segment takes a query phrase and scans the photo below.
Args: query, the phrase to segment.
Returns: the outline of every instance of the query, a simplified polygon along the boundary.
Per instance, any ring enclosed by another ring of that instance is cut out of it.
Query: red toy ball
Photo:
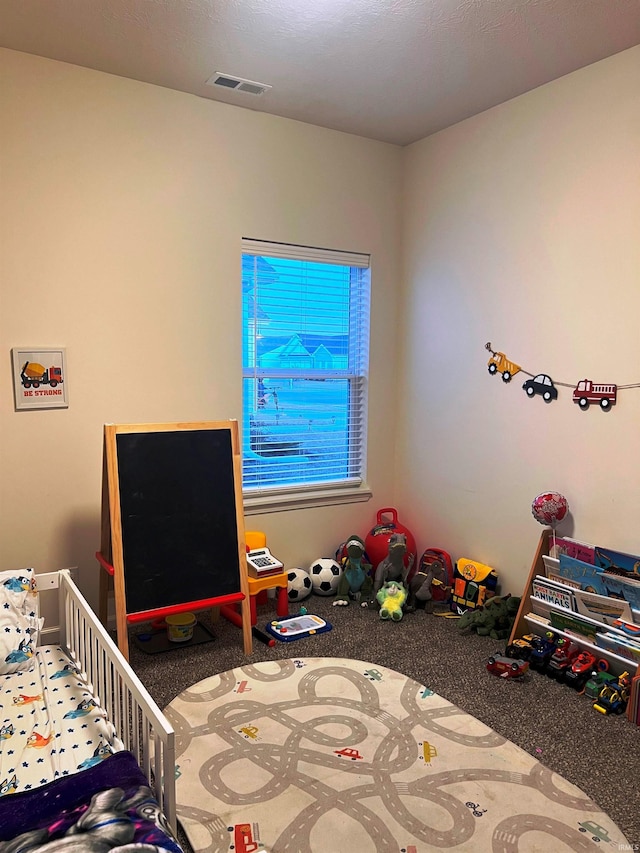
[[[393,533],[404,533],[407,541],[407,550],[404,556],[404,566],[408,566],[412,554],[414,558],[414,564],[408,579],[415,573],[419,558],[417,552],[416,543],[411,531],[399,522],[397,512],[394,508],[383,508],[377,512],[377,522],[367,535],[365,539],[365,548],[374,572],[381,561],[387,557],[390,537]],[[390,519],[385,520],[384,516],[390,516]]]
[[[540,494],[533,500],[531,509],[534,517],[540,524],[548,525],[554,528],[560,522],[564,519],[568,511],[568,504],[566,498],[557,492],[548,492]]]

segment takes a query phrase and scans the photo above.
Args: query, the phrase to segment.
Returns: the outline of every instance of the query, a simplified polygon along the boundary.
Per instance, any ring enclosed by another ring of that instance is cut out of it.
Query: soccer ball
[[[308,572],[301,568],[295,568],[287,572],[287,577],[288,599],[293,602],[302,600],[308,597],[312,590],[312,582]]]
[[[309,571],[313,587],[313,591],[317,594],[326,596],[335,594],[342,569],[340,565],[334,559],[328,558],[319,558],[311,564]]]

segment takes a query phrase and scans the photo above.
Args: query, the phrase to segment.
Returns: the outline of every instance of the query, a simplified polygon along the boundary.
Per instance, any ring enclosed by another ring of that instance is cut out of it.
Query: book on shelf
[[[633,609],[640,610],[640,583],[634,579],[625,577],[607,572],[603,572],[601,576],[603,584],[607,594],[613,597],[625,599]]]
[[[548,604],[568,610],[573,611],[576,609],[575,593],[571,588],[561,585],[541,576],[536,576],[532,582],[532,593],[535,598]]]
[[[550,556],[557,558],[562,554],[579,560],[586,563],[594,564],[595,560],[595,546],[587,543],[584,543],[569,537],[556,537],[554,546],[552,543],[550,550]]]
[[[530,611],[527,615],[527,619],[532,621],[538,622],[543,626],[548,627],[550,626],[550,622],[549,618],[541,614]]]
[[[634,622],[631,609],[627,601],[609,596],[603,596],[581,590],[574,590],[575,610],[582,615],[603,623],[612,626],[616,620],[623,620],[627,622]]]
[[[599,625],[591,620],[565,611],[559,611],[551,610],[550,617],[551,626],[571,635],[586,638],[591,644],[595,642]]]
[[[620,634],[606,631],[607,632],[597,632],[595,639],[595,644],[599,647],[610,651],[635,663],[636,666],[640,665],[640,643],[635,643],[632,639]]]
[[[606,571],[620,572],[624,572],[640,581],[640,557],[599,546],[595,547],[595,565]]]
[[[561,575],[559,571],[560,560],[543,555],[543,561],[546,577],[551,581],[562,584],[566,587],[570,587],[576,589],[581,589],[580,582]]]
[[[595,566],[561,554],[559,560],[559,565],[558,572],[561,577],[579,584],[582,589],[602,595],[607,595],[608,593],[603,581],[603,570]]]
[[[631,611],[627,617],[627,621],[640,623],[640,575],[638,579],[630,574],[613,574],[597,566],[592,566],[565,556],[557,559],[544,555],[542,556],[546,577],[549,581],[562,584],[569,587],[627,603]]]
[[[640,612],[632,610],[634,622],[630,622],[623,619],[615,620],[612,624],[613,628],[637,640],[640,639],[640,620],[639,622]]]

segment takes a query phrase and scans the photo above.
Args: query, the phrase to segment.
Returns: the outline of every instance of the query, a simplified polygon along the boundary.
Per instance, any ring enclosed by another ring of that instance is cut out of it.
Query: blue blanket
[[[141,853],[183,853],[175,840],[143,773],[131,752],[117,752],[94,766],[75,774],[62,777],[41,787],[19,793],[0,792],[0,853],[28,853],[42,851],[104,853],[116,848],[123,851],[134,848]]]

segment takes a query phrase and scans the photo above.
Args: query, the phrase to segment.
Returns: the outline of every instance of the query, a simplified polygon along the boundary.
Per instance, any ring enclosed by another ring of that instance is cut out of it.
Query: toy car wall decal
[[[523,371],[529,378],[523,382],[522,388],[529,397],[541,396],[545,402],[549,403],[558,399],[558,384],[572,389],[573,383],[561,382],[554,382],[548,374],[542,373],[534,374],[507,358],[504,352],[494,351],[491,342],[487,342],[484,347],[492,354],[486,365],[491,376],[499,373],[505,383],[509,383],[515,374]],[[614,383],[596,383],[589,379],[583,379],[576,384],[572,392],[572,400],[583,410],[588,409],[591,404],[598,404],[603,411],[608,411],[616,404],[618,390],[624,390],[632,388],[640,388],[640,383],[620,386]]]
[[[513,376],[521,370],[520,366],[507,359],[504,353],[500,352],[494,352],[491,347],[491,342],[485,344],[486,349],[491,352],[492,356],[488,362],[488,370],[491,375],[495,375],[499,371],[504,382],[509,382]]]
[[[547,403],[558,399],[558,391],[550,377],[545,374],[538,374],[524,382],[522,387],[530,398],[534,397],[536,394],[541,395]]]
[[[579,382],[573,392],[573,401],[578,403],[581,409],[586,410],[591,403],[598,403],[602,410],[608,410],[616,403],[617,395],[617,385],[613,384],[598,384],[594,383],[590,380],[584,379]]]

